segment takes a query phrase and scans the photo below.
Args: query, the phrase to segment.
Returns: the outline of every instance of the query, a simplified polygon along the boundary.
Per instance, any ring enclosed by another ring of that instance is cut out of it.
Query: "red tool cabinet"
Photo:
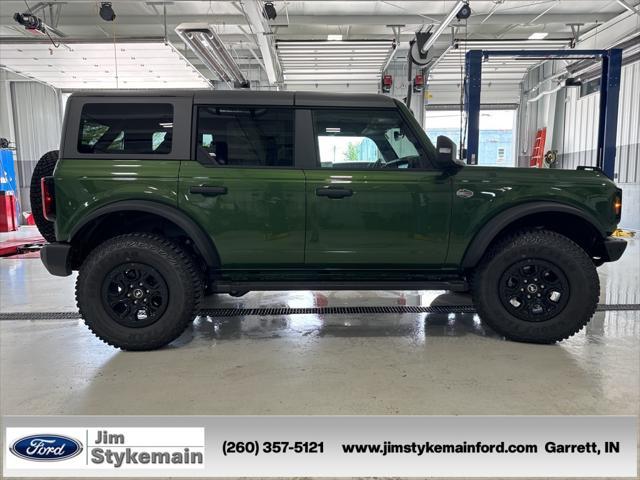
[[[0,191],[0,232],[9,232],[17,230],[16,206],[15,197],[12,192]]]

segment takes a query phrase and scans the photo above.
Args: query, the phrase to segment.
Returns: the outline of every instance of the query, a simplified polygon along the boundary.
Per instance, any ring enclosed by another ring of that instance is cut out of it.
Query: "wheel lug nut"
[[[531,298],[531,296],[529,295],[527,295],[527,298]]]

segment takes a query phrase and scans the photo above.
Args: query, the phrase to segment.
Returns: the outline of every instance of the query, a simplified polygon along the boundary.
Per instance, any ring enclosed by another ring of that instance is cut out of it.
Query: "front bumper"
[[[612,237],[607,237],[604,241],[604,255],[602,260],[606,262],[610,262],[618,260],[624,252],[627,246],[626,240],[620,238]]]
[[[71,244],[60,242],[47,244],[40,250],[40,257],[42,262],[51,275],[62,276],[69,276],[72,272],[70,264],[70,260]]]

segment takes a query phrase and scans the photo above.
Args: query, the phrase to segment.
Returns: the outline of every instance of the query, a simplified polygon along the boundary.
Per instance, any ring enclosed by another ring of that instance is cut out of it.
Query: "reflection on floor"
[[[598,312],[587,327],[573,338],[552,347],[505,342],[472,314],[411,314],[252,316],[219,319],[199,318],[183,336],[167,348],[155,352],[133,353],[117,351],[96,340],[79,320],[0,321],[0,381],[2,414],[461,414],[638,414],[640,383],[640,311],[636,311]],[[239,299],[222,295],[208,298],[206,307],[297,307],[374,305],[445,305],[470,303],[468,297],[442,292],[253,292]],[[37,259],[0,260],[0,311],[74,311],[73,278],[50,277]],[[603,303],[640,303],[640,242],[633,239],[623,261],[600,267]]]

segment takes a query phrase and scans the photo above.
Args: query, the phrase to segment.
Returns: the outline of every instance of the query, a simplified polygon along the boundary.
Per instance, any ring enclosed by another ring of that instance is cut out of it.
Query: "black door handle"
[[[208,186],[192,186],[190,189],[190,193],[195,194],[200,194],[206,196],[215,196],[224,195],[228,193],[227,187],[221,186]]]
[[[349,197],[353,195],[353,190],[345,188],[328,187],[316,188],[316,196],[326,197],[334,199],[344,198],[345,197]]]

